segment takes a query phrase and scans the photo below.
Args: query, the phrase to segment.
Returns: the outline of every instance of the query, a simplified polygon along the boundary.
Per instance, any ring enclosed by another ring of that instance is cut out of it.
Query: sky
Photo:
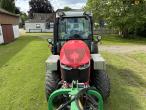
[[[88,0],[49,0],[54,8],[54,10],[60,9],[65,7],[66,6],[70,7],[74,9],[79,9],[83,7],[84,5],[85,7],[85,5],[87,1]],[[16,6],[19,7],[21,11],[26,12],[29,10],[29,1],[31,0],[16,0]]]

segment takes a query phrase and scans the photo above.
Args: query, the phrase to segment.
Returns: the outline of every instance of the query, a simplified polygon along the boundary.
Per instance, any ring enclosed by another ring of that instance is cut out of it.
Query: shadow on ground
[[[137,88],[141,86],[141,87],[146,88],[146,81],[144,81],[131,70],[125,69],[120,69],[112,65],[108,65],[107,67],[107,71],[109,75],[111,83],[111,94],[109,98],[106,102],[105,105],[104,110],[144,110],[141,105],[139,100],[140,100],[138,96],[140,94],[136,95],[132,92],[130,88],[132,87]]]

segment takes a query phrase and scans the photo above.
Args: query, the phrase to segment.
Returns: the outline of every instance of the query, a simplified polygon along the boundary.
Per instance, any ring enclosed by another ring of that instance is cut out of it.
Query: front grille
[[[77,81],[78,79],[79,83],[84,83],[89,81],[90,73],[90,63],[87,64],[83,65],[82,65],[78,68],[73,68],[65,65],[61,65],[61,76],[63,80],[69,83],[72,83],[73,80]]]

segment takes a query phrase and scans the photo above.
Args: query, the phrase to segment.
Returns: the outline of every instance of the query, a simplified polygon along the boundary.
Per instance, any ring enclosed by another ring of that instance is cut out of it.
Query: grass
[[[21,34],[21,36],[53,36],[53,33],[25,33],[25,31],[22,31]]]
[[[44,63],[50,53],[48,49],[46,40],[41,39],[36,37],[32,37],[31,36],[27,37],[22,37],[18,39],[14,42],[10,44],[6,45],[1,45],[0,48],[0,110],[47,110],[46,102],[44,92],[44,88],[45,68],[45,63]]]
[[[139,37],[131,38],[123,38],[119,36],[115,35],[107,35],[103,37],[102,42],[104,45],[136,45],[134,44],[141,45],[146,45],[146,38]]]
[[[44,87],[45,75],[45,61],[50,54],[50,52],[48,48],[48,44],[46,40],[33,34],[32,35],[28,35],[21,37],[14,42],[7,45],[0,45],[0,110],[47,110],[47,105],[45,97]],[[117,54],[102,52],[102,56],[103,55],[107,62],[107,71],[109,75],[111,82],[111,95],[106,103],[105,102],[104,110],[145,110],[146,106],[146,53],[142,52],[122,54]],[[123,44],[122,39],[117,42],[114,38],[110,39],[104,38],[103,44],[113,45],[111,44],[127,45],[129,41],[125,41],[128,42]],[[134,44],[134,40],[133,42],[132,44]]]
[[[146,58],[146,53],[142,53],[144,54],[145,54],[145,57],[139,58],[139,54],[141,54],[141,53],[129,54],[128,55],[122,54],[113,54],[105,52],[102,53],[107,62],[107,71],[110,77],[111,83],[111,95],[109,99],[105,105],[105,110],[145,110],[146,106],[146,63],[145,65]],[[144,59],[142,61],[141,58]]]

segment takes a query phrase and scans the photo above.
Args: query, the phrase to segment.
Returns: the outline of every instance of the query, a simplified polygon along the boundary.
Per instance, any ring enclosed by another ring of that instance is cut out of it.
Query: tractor
[[[110,82],[108,76],[106,72],[106,64],[104,58],[99,54],[98,47],[98,43],[101,39],[100,35],[94,36],[93,31],[93,26],[92,13],[81,11],[83,10],[75,10],[67,11],[61,10],[56,12],[56,16],[54,26],[54,39],[48,39],[49,47],[51,47],[52,55],[50,55],[46,61],[46,80],[45,84],[46,90],[46,96],[48,103],[48,109],[51,110],[103,110],[103,102],[109,97],[110,93]]]

